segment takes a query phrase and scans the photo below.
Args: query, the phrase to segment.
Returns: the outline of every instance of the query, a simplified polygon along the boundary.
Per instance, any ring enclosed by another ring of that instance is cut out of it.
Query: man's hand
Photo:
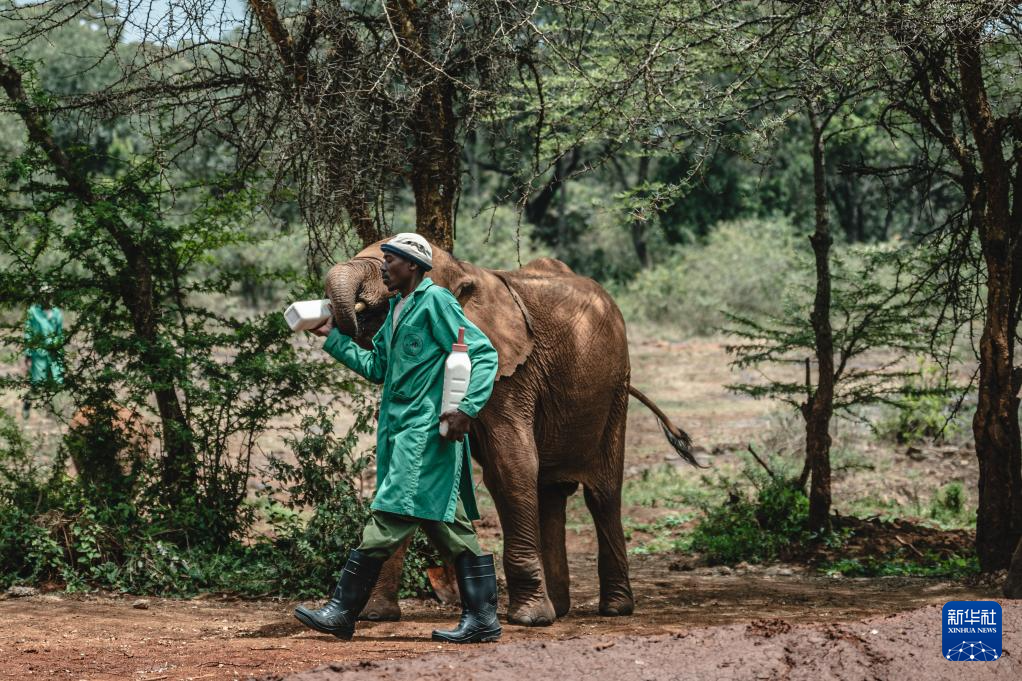
[[[25,355],[25,363],[26,375],[30,376],[32,369],[32,357]]]
[[[328,318],[324,324],[319,327],[315,329],[310,330],[310,333],[323,337],[328,336],[330,332],[333,328],[332,318]]]
[[[441,422],[447,421],[447,433],[443,437],[451,441],[461,441],[468,433],[472,419],[466,414],[457,409],[453,409],[443,413],[440,417]]]

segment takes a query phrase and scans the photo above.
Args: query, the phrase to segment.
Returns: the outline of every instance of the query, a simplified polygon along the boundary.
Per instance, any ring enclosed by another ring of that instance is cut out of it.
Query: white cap
[[[380,247],[383,251],[390,252],[415,262],[427,271],[432,269],[432,249],[428,241],[417,233],[405,232],[397,235]]]

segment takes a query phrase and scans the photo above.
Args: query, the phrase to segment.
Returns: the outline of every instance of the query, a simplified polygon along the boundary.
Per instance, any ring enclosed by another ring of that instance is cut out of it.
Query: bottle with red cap
[[[471,372],[471,363],[468,352],[468,346],[464,342],[464,327],[459,327],[458,341],[452,345],[452,351],[446,360],[443,391],[440,413],[444,413],[450,410],[458,408],[467,391]],[[443,420],[440,424],[440,435],[447,435],[447,422]]]

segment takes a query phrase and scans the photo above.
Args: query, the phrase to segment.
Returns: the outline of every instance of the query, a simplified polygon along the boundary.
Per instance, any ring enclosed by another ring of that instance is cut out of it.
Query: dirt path
[[[0,679],[38,678],[108,680],[226,679],[286,675],[330,663],[360,662],[424,656],[438,670],[446,669],[445,657],[456,650],[429,642],[431,629],[453,623],[457,610],[423,601],[403,601],[404,619],[397,623],[363,624],[350,645],[305,629],[290,614],[295,603],[271,601],[247,602],[211,597],[194,600],[150,599],[146,610],[132,608],[135,597],[115,597],[45,595],[0,601]],[[692,628],[737,624],[727,631],[741,632],[747,623],[767,615],[793,624],[850,621],[873,615],[905,611],[954,599],[995,598],[995,593],[932,580],[912,579],[839,579],[805,574],[777,575],[788,567],[730,575],[711,568],[677,572],[663,556],[633,558],[637,612],[634,617],[610,619],[598,617],[595,563],[583,556],[572,561],[574,607],[569,616],[544,629],[507,626],[499,649],[518,650],[517,645],[581,639],[575,646],[581,651],[592,650],[597,635],[627,651],[636,637],[676,634],[694,642]],[[409,669],[407,678],[421,677],[421,668]]]
[[[616,638],[607,636],[551,642],[526,642],[454,652],[443,658],[431,657],[386,662],[337,664],[298,675],[283,677],[288,681],[370,681],[374,679],[409,679],[495,681],[551,678],[554,672],[560,681],[611,679],[615,681],[784,679],[792,681],[922,679],[929,681],[959,681],[963,679],[1018,679],[1022,674],[1022,608],[1005,608],[1004,656],[999,661],[973,664],[945,661],[941,655],[940,606],[933,605],[908,612],[851,623],[791,625],[781,620],[759,620],[746,624],[694,628],[668,636]]]

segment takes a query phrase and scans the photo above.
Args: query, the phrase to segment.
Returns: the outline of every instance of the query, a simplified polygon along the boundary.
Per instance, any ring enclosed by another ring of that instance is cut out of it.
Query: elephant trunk
[[[352,337],[358,337],[360,330],[357,314],[366,306],[357,299],[361,284],[365,277],[364,266],[360,263],[346,262],[334,265],[326,275],[326,292],[331,302],[333,313],[333,323],[341,332]]]

